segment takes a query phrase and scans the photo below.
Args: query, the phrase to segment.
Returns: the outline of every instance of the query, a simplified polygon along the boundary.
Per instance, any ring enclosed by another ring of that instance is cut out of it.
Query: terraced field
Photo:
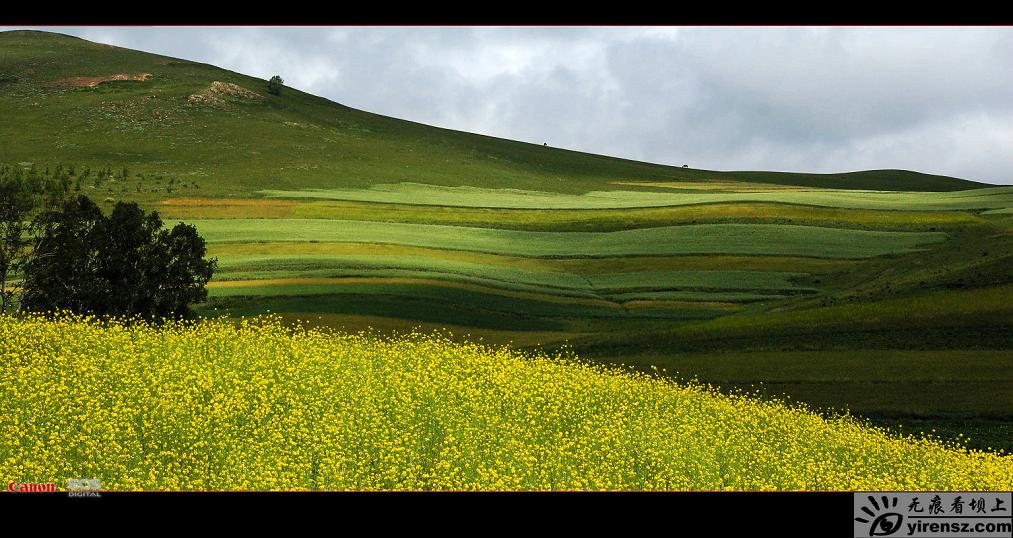
[[[648,228],[610,232],[533,232],[433,225],[311,219],[275,219],[253,220],[191,220],[209,243],[267,241],[378,243],[534,257],[589,257],[712,254],[778,255],[835,258],[858,258],[910,251],[930,243],[942,241],[944,234],[937,232],[881,232],[789,225],[720,224]]]
[[[401,216],[410,222],[289,218],[301,210],[291,202],[273,218],[235,218],[234,208],[277,207],[254,200],[196,201],[175,198],[157,206],[168,217],[181,217],[198,207],[206,216],[228,214],[233,218],[189,219],[209,242],[210,253],[219,259],[219,271],[210,288],[214,306],[248,311],[241,303],[269,297],[276,312],[353,313],[349,306],[335,308],[335,303],[356,304],[363,315],[378,314],[403,319],[406,325],[417,321],[469,325],[461,320],[461,309],[540,321],[559,332],[559,338],[606,329],[601,319],[638,318],[682,323],[686,320],[715,317],[821,291],[813,276],[843,269],[872,257],[919,251],[945,240],[948,234],[923,226],[911,231],[912,220],[892,231],[887,222],[839,227],[770,223],[693,224],[677,218],[658,227],[657,215],[649,215],[606,231],[575,231],[564,223],[557,231],[515,229],[492,218],[484,227],[423,224],[432,212],[401,215],[397,205],[373,203],[372,214]],[[456,295],[451,305],[425,314],[407,314],[404,295],[447,303],[450,290]],[[928,220],[940,228],[979,223],[959,213]],[[609,210],[589,210],[570,225],[596,221],[596,213]],[[865,214],[843,215],[850,224],[874,222]],[[578,309],[558,303],[575,299],[591,301]],[[493,328],[494,323],[474,319],[472,326]],[[306,297],[311,297],[324,307],[308,305]],[[529,327],[532,323],[516,321],[510,325]],[[440,207],[448,215],[459,208]]]
[[[1000,224],[1013,197],[1009,187],[938,193],[852,191],[737,184],[653,185],[618,185],[632,190],[574,194],[404,184],[366,189],[270,193],[278,198],[170,198],[149,204],[165,216],[196,224],[220,263],[206,311],[246,316],[269,310],[287,319],[357,330],[407,332],[413,328],[451,331],[452,337],[529,347],[574,346],[584,357],[645,368],[661,367],[679,377],[694,377],[728,388],[792,397],[828,409],[845,409],[909,431],[929,425],[946,436],[974,431],[973,446],[1010,448],[1008,416],[1013,416],[1013,367],[1008,285],[1013,279],[1000,268],[1012,259],[1013,237]]]
[[[809,189],[761,188],[754,186],[747,192],[711,190],[704,182],[701,189],[693,189],[683,182],[677,184],[679,189],[665,189],[662,183],[653,182],[640,184],[657,190],[631,190],[593,191],[578,195],[513,189],[494,189],[471,187],[448,187],[407,183],[388,185],[375,185],[367,189],[341,189],[267,190],[261,192],[268,197],[326,199],[441,206],[530,209],[603,209],[670,206],[738,202],[771,202],[841,208],[909,210],[978,210],[1007,208],[1013,205],[1013,187],[996,187],[944,193],[932,192],[892,192],[813,188]]]

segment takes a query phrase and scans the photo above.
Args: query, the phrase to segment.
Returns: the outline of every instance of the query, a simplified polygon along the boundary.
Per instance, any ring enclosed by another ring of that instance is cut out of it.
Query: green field
[[[972,448],[1013,449],[1013,188],[896,169],[828,174],[700,170],[625,160],[447,130],[364,112],[288,88],[276,97],[263,91],[265,81],[202,64],[37,32],[2,32],[0,41],[0,164],[40,171],[73,165],[72,183],[98,202],[136,201],[168,222],[194,223],[221,265],[209,287],[209,301],[196,307],[203,316],[251,316],[269,311],[290,322],[389,334],[443,329],[455,342],[478,340],[520,348],[575,349],[584,361],[663,369],[679,379],[697,378],[724,390],[746,389],[767,397],[786,395],[826,411],[843,410],[905,432],[937,431],[946,438],[969,435]],[[207,95],[217,80],[258,93],[258,98],[216,97],[217,101],[192,100],[193,95]],[[73,77],[109,77],[114,74],[149,74],[144,80],[105,81],[89,87]],[[82,173],[107,168],[117,174],[101,181]]]
[[[594,191],[579,195],[511,189],[493,189],[470,187],[448,187],[404,183],[392,185],[380,185],[358,190],[332,190],[310,189],[295,191],[262,191],[267,197],[325,199],[372,202],[461,207],[529,209],[613,209],[742,202],[784,203],[838,208],[912,210],[993,210],[1010,208],[1013,204],[1013,187],[1000,187],[951,192],[905,192],[863,191],[823,188],[815,188],[799,191],[776,189],[744,193],[685,190],[685,192],[662,192],[623,190]],[[651,183],[655,187],[664,183]]]
[[[341,277],[354,276],[391,276],[435,278],[453,281],[480,281],[484,284],[507,288],[528,289],[548,293],[594,296],[641,289],[715,289],[785,291],[814,291],[795,286],[790,279],[803,277],[805,273],[782,273],[766,271],[675,271],[593,274],[585,275],[562,272],[540,272],[424,257],[398,256],[228,256],[219,258],[219,279],[293,278],[311,276]]]
[[[414,224],[343,221],[324,219],[190,220],[209,243],[269,241],[377,243],[533,257],[587,257],[725,254],[803,256],[833,258],[857,258],[909,251],[946,238],[942,232],[884,232],[788,225],[721,224],[663,227],[606,232],[536,232]]]
[[[271,218],[329,219],[386,222],[438,224],[537,231],[609,231],[686,224],[749,223],[758,224],[791,224],[858,229],[909,231],[926,231],[988,226],[989,219],[1002,218],[1003,213],[985,212],[979,215],[972,212],[952,211],[892,211],[833,208],[775,203],[718,203],[661,207],[560,211],[556,210],[455,207],[338,201],[217,198],[172,198],[151,204],[165,217],[182,219]]]

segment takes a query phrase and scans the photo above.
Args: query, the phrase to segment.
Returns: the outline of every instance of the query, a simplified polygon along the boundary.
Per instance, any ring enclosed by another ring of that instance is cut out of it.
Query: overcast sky
[[[100,42],[209,63],[264,79],[279,73],[288,85],[364,110],[460,130],[654,162],[722,170],[757,169],[824,172],[882,168],[902,168],[998,183],[1013,183],[1013,28],[711,28],[705,27],[563,28],[541,27],[507,28],[376,27],[252,28],[65,27],[53,30]]]

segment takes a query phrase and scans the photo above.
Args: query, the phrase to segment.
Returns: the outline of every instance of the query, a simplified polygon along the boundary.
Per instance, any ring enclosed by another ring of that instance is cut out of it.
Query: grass
[[[627,290],[689,288],[753,290],[773,290],[810,291],[793,284],[792,279],[803,277],[805,273],[784,273],[765,271],[665,271],[593,274],[589,275],[551,271],[531,271],[499,266],[442,260],[438,258],[376,255],[372,256],[311,255],[285,256],[230,255],[219,257],[218,279],[259,279],[271,274],[275,278],[298,277],[313,273],[334,277],[373,275],[377,276],[418,275],[441,279],[480,282],[506,288],[518,285],[528,288],[536,288],[545,293],[571,293],[575,291],[585,291],[592,294],[598,291],[618,292]]]
[[[535,258],[475,252],[436,249],[388,244],[382,244],[256,241],[248,243],[217,243],[208,245],[208,255],[223,258],[233,256],[394,256],[406,258],[431,258],[445,261],[533,270],[588,274],[658,270],[682,271],[723,269],[727,270],[824,273],[847,270],[861,264],[862,260],[807,258],[784,256],[685,255],[666,257],[648,256],[626,256],[618,258]]]
[[[1006,350],[933,350],[865,349],[856,348],[843,350],[801,351],[735,351],[700,353],[678,353],[654,352],[625,354],[615,360],[649,371],[652,366],[666,369],[679,377],[691,377],[719,387],[757,391],[762,395],[804,402],[816,408],[835,410],[846,408],[856,415],[871,418],[878,424],[904,427],[905,431],[916,433],[939,427],[947,438],[964,438],[969,445],[979,449],[1013,451],[1013,437],[1009,436],[1009,420],[1013,413],[1013,399],[1001,397],[1013,393],[1010,353]]]
[[[219,258],[220,268],[217,278],[253,280],[266,277],[285,278],[313,275],[334,277],[353,276],[421,276],[429,278],[481,283],[511,289],[534,289],[550,293],[563,293],[591,289],[586,279],[577,274],[558,272],[541,272],[433,258],[394,256],[348,256],[332,255],[272,256],[234,255]]]
[[[788,334],[839,330],[847,328],[855,331],[872,330],[886,326],[901,326],[922,329],[937,327],[970,326],[988,324],[998,327],[1010,326],[1013,314],[1013,298],[1013,285],[994,288],[942,292],[926,295],[873,302],[839,305],[816,310],[805,310],[773,312],[756,319],[730,318],[715,322],[711,325],[697,327],[686,332],[700,335],[712,328],[727,336],[731,333],[742,335],[776,332],[783,335]]]
[[[350,282],[259,287],[255,281],[248,286],[213,287],[209,291],[214,299],[210,304],[219,308],[231,307],[233,314],[248,315],[268,309],[275,312],[361,313],[365,315],[385,315],[428,322],[441,322],[496,329],[495,322],[512,323],[514,319],[522,319],[533,330],[539,330],[533,324],[542,319],[547,330],[557,330],[575,318],[709,318],[723,313],[706,302],[688,303],[681,308],[641,310],[625,308],[615,303],[607,305],[577,302],[569,298],[486,288],[470,282],[447,282],[399,277],[373,277],[367,278],[349,278]]]
[[[760,345],[779,350],[803,349],[816,343],[831,348],[854,348],[859,341],[864,344],[890,342],[901,348],[930,349],[934,346],[966,345],[973,348],[1007,349],[1012,345],[1010,327],[1013,317],[1013,285],[971,290],[954,290],[886,300],[845,304],[819,308],[803,308],[725,317],[702,323],[651,334],[631,334],[624,340],[612,339],[597,341],[592,337],[585,342],[573,343],[576,347],[591,349],[600,346],[636,346],[688,350],[692,349],[729,350]]]
[[[974,415],[986,410],[993,417],[1013,417],[1013,401],[995,397],[1013,390],[1013,373],[1010,369],[1010,356],[1006,350],[928,350],[870,349],[857,348],[849,350],[796,351],[731,351],[723,353],[684,353],[672,354],[660,352],[625,355],[615,360],[647,370],[654,366],[717,385],[756,388],[762,384],[769,392],[786,394],[821,407],[840,407],[840,394],[861,390],[865,401],[853,401],[853,407],[861,410],[863,414],[888,415]],[[924,390],[946,384],[975,386],[973,390]]]
[[[796,285],[791,280],[805,275],[801,273],[783,273],[752,271],[690,271],[686,272],[650,272],[616,273],[593,275],[588,278],[594,288],[600,290],[619,291],[645,289],[697,288],[721,290],[726,289],[779,291],[813,291]]]
[[[499,209],[311,200],[296,200],[173,198],[148,205],[165,218],[185,220],[200,219],[308,218],[432,224],[537,231],[613,231],[681,224],[749,223],[760,224],[791,224],[843,228],[903,231],[922,231],[949,230],[988,225],[986,218],[966,212],[952,211],[908,211],[868,210],[794,205],[782,203],[720,203],[647,208],[602,209],[592,210]]]
[[[1013,359],[1010,322],[1013,286],[963,290],[935,291],[914,296],[830,306],[771,311],[766,308],[670,328],[639,329],[623,333],[578,335],[568,341],[580,354],[610,362],[619,361],[646,369],[653,366],[728,388],[762,389],[765,394],[791,397],[818,407],[847,408],[856,414],[898,424],[929,424],[936,420],[942,429],[956,437],[955,424],[975,424],[974,447],[1013,450],[1006,427],[987,426],[1010,421],[1013,412],[1008,395],[1013,394]]]
[[[467,186],[450,187],[413,183],[375,185],[368,189],[308,189],[287,191],[267,190],[262,193],[269,197],[347,200],[352,201],[460,207],[530,209],[603,209],[650,207],[739,202],[783,203],[841,208],[895,210],[940,210],[995,209],[1013,206],[1013,187],[996,187],[954,192],[905,192],[859,191],[836,189],[818,189],[802,191],[776,189],[766,192],[662,192],[626,190],[594,191],[579,195],[515,189],[495,189]]]
[[[769,294],[743,292],[700,291],[655,291],[651,292],[642,292],[622,293],[611,295],[612,299],[621,301],[640,300],[673,300],[696,301],[716,301],[739,302],[769,301],[783,299],[782,295],[767,293]]]
[[[428,225],[311,219],[272,219],[252,220],[220,219],[190,221],[209,243],[269,241],[309,241],[395,244],[428,248],[463,250],[519,256],[550,257],[597,257],[643,255],[725,254],[808,256],[830,258],[860,258],[907,251],[945,239],[945,234],[938,232],[887,232],[786,225],[762,225],[728,224],[678,226],[628,230],[616,232],[535,232]]]
[[[99,477],[106,489],[429,490],[645,490],[1006,490],[1013,484],[1012,457],[973,451],[935,441],[892,435],[845,417],[829,420],[807,410],[751,398],[719,395],[705,388],[550,356],[525,356],[509,350],[458,344],[436,336],[412,335],[397,339],[286,330],[271,320],[243,323],[238,329],[224,321],[155,329],[70,319],[55,320],[0,318],[0,334],[15,345],[1,349],[0,412],[13,419],[0,429],[0,473],[62,484],[71,476]],[[31,440],[45,438],[52,442],[41,446]]]

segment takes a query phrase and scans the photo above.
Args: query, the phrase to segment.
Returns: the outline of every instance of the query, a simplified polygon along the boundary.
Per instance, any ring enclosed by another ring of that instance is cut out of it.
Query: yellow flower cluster
[[[1005,490],[1013,488],[1013,456],[969,451],[928,440],[893,436],[847,418],[828,420],[807,410],[741,396],[723,396],[704,386],[679,384],[657,376],[590,365],[568,357],[523,354],[509,349],[454,343],[440,336],[417,333],[391,338],[284,327],[276,317],[253,318],[237,324],[221,320],[151,326],[60,315],[57,319],[0,317],[0,479],[65,484],[68,478],[96,477],[106,489],[127,490],[513,490],[517,489],[618,490],[776,490],[935,489]]]

